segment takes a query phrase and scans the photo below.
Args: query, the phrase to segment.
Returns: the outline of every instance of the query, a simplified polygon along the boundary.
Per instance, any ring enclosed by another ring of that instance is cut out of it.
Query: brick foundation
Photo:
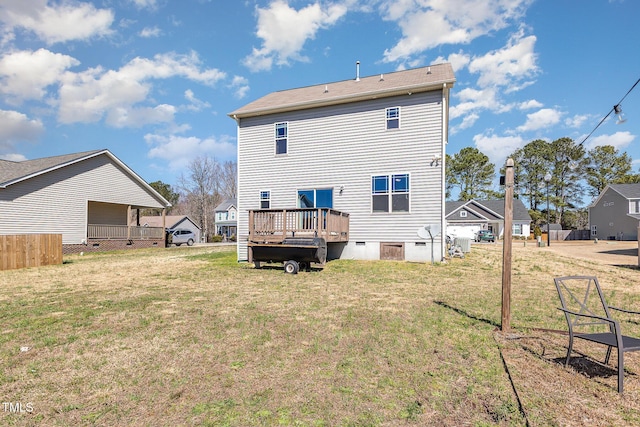
[[[91,252],[102,252],[116,250],[137,249],[157,247],[158,248],[164,248],[165,244],[164,240],[123,240],[110,239],[106,240],[91,240],[86,244],[63,244],[63,254],[77,254],[82,252],[86,253]]]

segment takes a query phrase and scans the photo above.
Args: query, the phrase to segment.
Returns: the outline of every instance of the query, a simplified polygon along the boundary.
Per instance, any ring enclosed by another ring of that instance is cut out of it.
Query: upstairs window
[[[287,154],[288,125],[288,123],[285,122],[281,123],[275,123],[275,151],[276,155],[283,154]]]
[[[463,210],[462,209],[459,213],[459,216],[462,218],[466,218],[467,216],[467,211]]]
[[[410,189],[409,182],[409,174],[397,174],[393,175],[372,176],[372,212],[409,212]]]
[[[392,107],[386,109],[386,129],[398,129],[400,124],[400,107]]]
[[[260,209],[270,209],[270,191],[261,191],[260,194]]]

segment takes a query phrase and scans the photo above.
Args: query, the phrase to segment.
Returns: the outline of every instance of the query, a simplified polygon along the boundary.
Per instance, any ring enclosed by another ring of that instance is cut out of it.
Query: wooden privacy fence
[[[62,264],[62,234],[25,234],[23,235],[0,235],[0,270],[6,270],[58,264]]]

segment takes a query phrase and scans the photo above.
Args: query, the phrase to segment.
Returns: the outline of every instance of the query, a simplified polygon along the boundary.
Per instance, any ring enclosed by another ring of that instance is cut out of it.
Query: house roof
[[[450,201],[446,202],[445,207],[447,217],[463,208],[471,211],[487,220],[504,220],[504,200],[496,199],[498,200],[488,200]],[[513,199],[513,220],[518,221],[532,221],[528,211],[523,203],[520,199]]]
[[[22,161],[16,162],[17,161],[0,160],[0,188],[5,188],[10,185],[36,175],[68,165],[100,153],[105,150],[90,151],[63,155]]]
[[[591,203],[590,208],[596,207],[601,199],[610,189],[616,192],[626,199],[640,199],[640,183],[632,183],[630,184],[608,184],[601,192],[595,200]]]
[[[633,183],[631,184],[609,184],[608,187],[617,192],[627,199],[640,199],[640,183]]]
[[[214,210],[216,212],[223,211],[227,211],[230,207],[234,207],[237,205],[237,201],[234,197],[234,199],[227,199],[225,200],[217,206]]]
[[[115,163],[123,169],[135,180],[139,183],[166,207],[172,206],[169,202],[138,175],[108,150],[103,149],[43,158],[15,162],[17,161],[0,160],[0,190],[9,186],[64,167],[102,155],[106,155]]]
[[[190,221],[194,225],[199,229],[201,228],[192,220],[186,215],[165,215],[165,222],[166,228],[174,228],[181,223],[186,220]],[[141,216],[139,220],[141,225],[146,225],[150,227],[162,227],[162,216]]]
[[[229,116],[235,119],[323,106],[333,105],[410,93],[426,92],[446,87],[451,88],[456,82],[451,64],[444,63],[431,66],[366,77],[299,88],[273,92],[254,101],[230,113]]]

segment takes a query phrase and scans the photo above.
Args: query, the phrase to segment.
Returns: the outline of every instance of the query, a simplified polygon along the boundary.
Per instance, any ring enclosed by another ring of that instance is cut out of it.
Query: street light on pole
[[[550,218],[549,197],[549,184],[552,178],[551,174],[548,171],[544,177],[544,181],[546,182],[546,187],[547,209],[547,246],[550,246]]]

